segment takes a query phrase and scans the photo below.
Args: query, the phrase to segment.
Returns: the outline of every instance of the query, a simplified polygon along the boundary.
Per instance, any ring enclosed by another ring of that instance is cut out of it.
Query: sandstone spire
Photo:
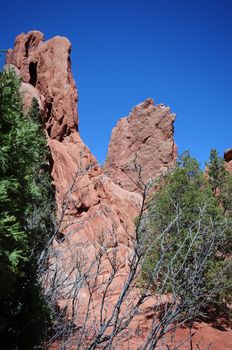
[[[173,140],[174,132],[173,124],[175,120],[175,114],[170,113],[170,108],[163,105],[154,105],[154,102],[150,97],[133,109],[127,118],[120,119],[116,127],[113,129],[106,162],[104,168],[104,172],[116,183],[120,184],[121,187],[130,191],[134,191],[141,192],[140,184],[141,180],[145,183],[160,174],[174,165],[177,155],[177,148]]]

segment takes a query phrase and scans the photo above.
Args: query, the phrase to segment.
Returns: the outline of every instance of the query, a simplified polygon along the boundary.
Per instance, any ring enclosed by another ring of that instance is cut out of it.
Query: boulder
[[[228,162],[232,160],[232,148],[228,148],[230,149],[225,150],[224,155],[224,159],[227,163]]]

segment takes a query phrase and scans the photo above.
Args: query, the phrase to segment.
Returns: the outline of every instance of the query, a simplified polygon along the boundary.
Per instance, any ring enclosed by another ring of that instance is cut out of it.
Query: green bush
[[[19,91],[21,82],[12,69],[7,69],[0,74],[0,327],[1,349],[31,349],[40,343],[44,336],[49,318],[48,310],[42,297],[41,288],[37,281],[37,261],[40,253],[54,230],[54,192],[52,188],[48,162],[49,152],[46,143],[46,138],[41,125],[41,115],[37,100],[33,100],[31,108],[26,116],[23,111],[21,95]]]
[[[208,175],[204,174],[197,161],[186,152],[177,162],[175,169],[160,180],[157,190],[149,204],[145,219],[146,224],[141,237],[148,248],[146,256],[142,263],[142,282],[152,281],[153,293],[171,293],[183,301],[189,300],[189,305],[201,304],[203,308],[211,303],[232,302],[232,275],[230,263],[231,259],[231,246],[232,230],[230,215],[231,211],[232,177],[224,168],[224,162],[212,151],[208,167]]]

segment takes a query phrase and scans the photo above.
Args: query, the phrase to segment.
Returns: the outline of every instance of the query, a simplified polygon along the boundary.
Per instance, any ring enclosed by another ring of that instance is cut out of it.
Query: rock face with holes
[[[77,92],[71,72],[70,53],[71,49],[71,45],[68,39],[57,36],[45,42],[44,37],[42,33],[38,31],[33,31],[26,34],[22,34],[16,37],[14,49],[8,51],[6,62],[15,66],[19,69],[24,83],[28,83],[37,89],[41,95],[43,104],[43,108],[45,112],[45,120],[47,132],[52,139],[61,140],[77,129]]]
[[[123,188],[132,191],[141,192],[140,182],[146,183],[174,165],[177,155],[177,148],[173,139],[175,115],[170,112],[170,108],[163,105],[154,105],[154,101],[149,98],[135,107],[127,117],[120,119],[116,127],[113,129],[107,157],[104,168],[104,172],[115,182],[119,184]]]

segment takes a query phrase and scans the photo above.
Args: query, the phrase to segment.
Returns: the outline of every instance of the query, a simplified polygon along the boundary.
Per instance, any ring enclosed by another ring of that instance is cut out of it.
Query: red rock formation
[[[164,171],[171,167],[175,162],[177,155],[177,149],[173,139],[173,123],[175,119],[175,115],[171,113],[169,108],[162,105],[154,105],[154,101],[150,98],[145,101],[134,108],[128,118],[124,118],[120,119],[116,127],[113,129],[107,157],[104,167],[104,172],[116,183],[120,184],[121,187],[130,191],[141,191],[140,185],[141,179],[145,184],[151,179],[155,178]],[[139,168],[141,166],[141,173],[139,174]]]
[[[63,243],[54,241],[54,250],[58,249],[61,253],[60,260],[64,263],[60,267],[60,275],[65,276],[72,267],[68,262],[71,254],[66,254],[67,243],[69,252],[75,249],[77,242],[88,242],[89,259],[93,254],[93,246],[101,235],[107,236],[107,247],[121,246],[121,256],[124,266],[130,243],[130,237],[134,230],[134,218],[137,216],[141,201],[140,195],[127,192],[116,185],[102,173],[102,170],[95,158],[83,143],[77,130],[78,123],[77,114],[77,93],[70,69],[70,44],[67,39],[58,37],[45,41],[41,32],[34,31],[27,34],[21,34],[16,38],[14,50],[9,50],[7,58],[7,64],[15,65],[17,72],[23,78],[22,89],[24,93],[24,103],[29,107],[32,97],[37,97],[43,108],[46,128],[48,136],[48,143],[51,150],[53,161],[52,175],[56,189],[56,196],[58,207],[58,219],[63,218],[59,233],[68,237]],[[65,213],[62,212],[64,205],[68,200],[68,204]],[[35,73],[32,69],[36,69]]]
[[[44,42],[44,37],[42,33],[37,31],[33,31],[28,33],[17,36],[13,50],[9,50],[6,60],[8,64],[12,64],[18,68],[21,74],[24,83],[29,83],[39,91],[43,98],[43,108],[45,112],[46,120],[45,118],[46,128],[49,136],[54,139],[61,140],[77,129],[77,92],[73,78],[71,73],[70,58],[71,45],[68,39],[58,36]]]
[[[15,46],[13,50],[9,50],[7,58],[7,64],[15,65],[17,73],[21,75],[23,80],[22,87],[24,94],[24,102],[29,105],[32,97],[37,97],[42,104],[46,122],[45,126],[48,134],[48,141],[53,159],[53,165],[52,174],[56,188],[56,197],[60,208],[63,203],[75,176],[77,183],[69,196],[69,206],[75,208],[78,219],[84,215],[86,224],[79,234],[84,239],[89,238],[93,239],[97,237],[99,232],[115,233],[119,242],[128,244],[128,233],[133,233],[133,219],[137,215],[140,204],[140,196],[122,190],[103,174],[101,168],[95,158],[83,143],[77,130],[78,123],[77,112],[77,92],[70,68],[70,54],[71,46],[67,38],[56,37],[44,42],[44,35],[36,30],[25,34],[20,34],[15,41]]]
[[[72,286],[77,280],[75,265],[80,259],[84,266],[90,264],[94,256],[100,239],[106,252],[106,257],[116,251],[118,270],[112,287],[109,310],[118,295],[126,277],[130,260],[131,247],[134,230],[134,220],[138,213],[141,203],[141,194],[127,191],[139,191],[138,177],[132,170],[135,157],[142,166],[142,177],[145,182],[174,164],[176,156],[176,147],[173,141],[173,124],[175,117],[168,108],[161,105],[155,106],[151,98],[135,107],[129,117],[122,119],[114,130],[104,171],[110,174],[110,178],[105,175],[95,158],[83,143],[77,130],[78,123],[77,114],[77,92],[70,68],[70,53],[71,45],[66,38],[58,37],[45,41],[42,33],[35,31],[19,35],[16,39],[14,49],[9,51],[6,63],[14,65],[23,79],[22,88],[27,109],[33,96],[37,98],[44,113],[45,126],[53,160],[52,174],[56,190],[56,196],[58,207],[58,219],[61,219],[60,236],[54,239],[50,254],[50,266],[47,279],[56,277],[58,295],[57,300],[60,306],[67,310],[68,316],[72,311],[72,303],[73,297]],[[98,286],[95,299],[97,314],[99,310],[98,300],[102,297],[99,291],[101,286],[107,279],[112,268],[105,257],[100,267]],[[151,321],[139,315],[141,326],[140,332],[135,335],[130,341],[130,349],[136,349],[138,345],[146,336]],[[88,298],[88,291],[83,289],[80,297],[81,305],[77,311],[79,321],[84,313]],[[217,344],[214,350],[221,349],[221,339],[225,337],[217,332]],[[128,348],[128,343],[118,345],[120,349]],[[226,341],[225,350],[229,349]],[[138,327],[134,325],[134,331]]]

